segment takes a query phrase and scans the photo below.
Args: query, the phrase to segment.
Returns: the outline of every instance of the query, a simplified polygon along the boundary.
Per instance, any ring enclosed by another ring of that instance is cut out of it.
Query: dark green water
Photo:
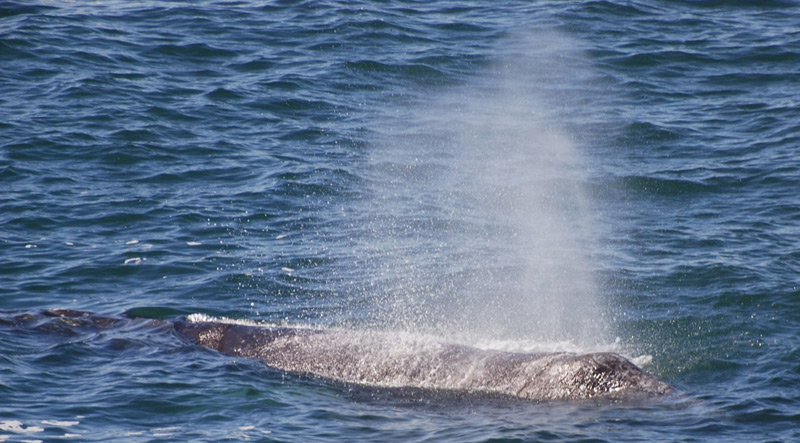
[[[0,321],[0,441],[73,439],[95,441],[253,440],[280,441],[372,440],[789,441],[800,439],[800,192],[800,6],[795,2],[360,2],[306,1],[253,2],[5,2],[0,4],[0,311],[21,313],[57,307],[171,319],[194,313],[276,323],[398,330],[509,350],[612,350],[627,355],[680,390],[675,397],[631,402],[527,402],[342,385],[275,371],[258,362],[227,357],[188,344],[166,331],[129,324],[105,330],[27,328]]]

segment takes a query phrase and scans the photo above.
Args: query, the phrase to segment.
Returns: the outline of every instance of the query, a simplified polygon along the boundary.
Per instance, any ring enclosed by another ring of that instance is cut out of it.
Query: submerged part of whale
[[[646,373],[624,357],[613,353],[574,354],[570,353],[547,353],[529,354],[484,350],[457,344],[440,342],[401,334],[357,331],[255,326],[212,321],[187,321],[174,322],[174,329],[194,342],[226,354],[261,360],[272,368],[298,374],[305,374],[342,382],[381,387],[398,387],[510,396],[534,400],[561,400],[603,398],[617,399],[670,393],[674,389],[656,377]]]

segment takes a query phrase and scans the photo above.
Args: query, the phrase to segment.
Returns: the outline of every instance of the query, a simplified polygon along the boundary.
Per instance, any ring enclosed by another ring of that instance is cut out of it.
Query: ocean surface
[[[221,441],[799,441],[800,429],[800,4],[793,1],[303,1],[7,1],[0,3],[0,441]],[[143,327],[136,322],[99,330],[49,322],[37,327],[13,319],[54,307],[169,320],[196,314],[269,324],[381,330],[512,351],[618,351],[677,388],[675,396],[627,401],[531,402],[454,392],[431,392],[349,385],[273,370],[260,362],[226,356],[188,343],[166,328]]]

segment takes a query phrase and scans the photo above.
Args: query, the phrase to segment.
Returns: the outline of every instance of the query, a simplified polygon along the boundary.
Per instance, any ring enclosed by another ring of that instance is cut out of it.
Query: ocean
[[[800,4],[793,1],[285,1],[42,1],[0,2],[0,441],[798,441],[800,433]],[[183,340],[167,328],[144,327],[136,321],[99,329],[49,322],[35,327],[13,319],[55,308],[174,321],[193,314],[273,325],[383,331],[515,352],[618,352],[675,387],[676,394],[643,399],[536,402],[480,395],[349,384],[278,371],[254,360],[226,356]]]

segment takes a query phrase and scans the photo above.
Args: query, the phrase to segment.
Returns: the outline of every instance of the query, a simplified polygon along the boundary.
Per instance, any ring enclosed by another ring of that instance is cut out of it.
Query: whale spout
[[[341,382],[380,387],[400,387],[490,395],[510,396],[538,401],[607,398],[614,399],[668,394],[675,390],[666,383],[645,372],[624,357],[614,353],[515,353],[481,349],[419,337],[383,332],[254,326],[213,321],[176,321],[174,325],[175,330],[193,342],[216,350],[224,354],[261,360],[272,368],[292,373],[308,375]]]

